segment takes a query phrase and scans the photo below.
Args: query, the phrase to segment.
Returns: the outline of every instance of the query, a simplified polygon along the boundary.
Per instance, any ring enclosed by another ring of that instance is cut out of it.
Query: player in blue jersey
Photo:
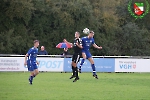
[[[38,48],[37,47],[39,46],[39,42],[40,41],[36,40],[34,42],[34,47],[30,48],[26,55],[25,56],[25,63],[23,64],[27,65],[28,69],[29,72],[30,70],[29,83],[32,84],[33,78],[39,73],[37,65],[38,64],[40,63],[36,60],[38,52]]]
[[[83,46],[82,51],[82,56],[83,58],[80,64],[79,69],[80,74],[81,72],[81,67],[83,64],[86,58],[87,59],[90,61],[93,72],[93,77],[97,79],[98,79],[98,77],[96,73],[96,70],[92,56],[89,50],[91,45],[92,45],[96,48],[98,49],[102,49],[102,47],[101,46],[97,46],[95,43],[93,36],[94,36],[94,32],[92,31],[90,31],[88,35],[88,36],[82,38],[82,48]]]

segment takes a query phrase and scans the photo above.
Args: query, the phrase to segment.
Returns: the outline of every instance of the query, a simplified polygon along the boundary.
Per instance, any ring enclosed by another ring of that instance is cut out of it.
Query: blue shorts
[[[91,52],[90,54],[89,50],[81,50],[83,51],[81,52],[86,54],[86,57],[87,59],[92,57]]]
[[[36,63],[36,61],[27,61],[28,72],[29,71],[35,71],[33,70],[38,69],[38,67]]]

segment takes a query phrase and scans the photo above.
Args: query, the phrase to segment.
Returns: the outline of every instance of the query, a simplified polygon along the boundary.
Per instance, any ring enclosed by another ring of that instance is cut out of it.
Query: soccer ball
[[[83,31],[84,34],[89,34],[90,30],[87,28],[86,27]]]

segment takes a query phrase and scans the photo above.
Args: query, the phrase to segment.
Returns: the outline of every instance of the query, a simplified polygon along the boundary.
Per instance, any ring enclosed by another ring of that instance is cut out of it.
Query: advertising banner
[[[118,58],[93,58],[95,63],[97,73],[98,72],[150,72],[150,60],[148,59],[136,59]],[[39,71],[44,71],[61,72],[70,72],[72,71],[71,66],[71,58],[58,58],[42,57],[38,57],[37,59],[39,62],[40,63],[38,67]],[[24,57],[0,57],[0,71],[28,71],[28,70],[24,65]],[[82,72],[92,72],[92,70],[90,62],[87,60],[85,60],[84,64],[82,66]],[[81,57],[79,64],[78,62],[78,68],[80,63],[82,59]]]
[[[27,69],[24,65],[24,57],[0,57],[0,71],[28,71],[28,67]],[[64,59],[62,58],[51,58],[45,57],[43,58],[40,57],[36,59],[40,62],[39,63],[38,67],[39,71],[49,71],[62,72],[63,70],[64,63]]]
[[[0,57],[0,71],[27,71],[27,70],[24,66],[24,57]]]
[[[97,73],[98,72],[114,72],[115,70],[114,69],[115,63],[115,59],[113,58],[93,58],[95,63]],[[72,69],[71,65],[71,61],[72,63],[71,58],[64,58],[64,71],[67,72],[71,72],[72,71],[71,67]],[[82,66],[82,72],[92,72],[92,70],[90,62],[87,60],[85,60],[84,64]],[[79,64],[80,64],[82,59],[81,58],[79,63],[78,62],[78,66],[79,68]]]
[[[120,58],[117,59],[116,57],[115,62],[115,72],[150,72],[150,60],[148,59],[118,59]]]
[[[63,71],[64,62],[64,58],[50,58],[46,57],[42,58],[40,57],[36,59],[39,61],[39,66],[38,67],[39,71],[48,71],[61,72]]]

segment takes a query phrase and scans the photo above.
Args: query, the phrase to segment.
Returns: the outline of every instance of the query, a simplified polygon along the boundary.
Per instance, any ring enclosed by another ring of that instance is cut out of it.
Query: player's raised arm
[[[94,42],[93,46],[98,49],[102,49],[102,47],[101,46],[97,46]]]
[[[72,47],[73,45],[70,41],[69,43],[66,39],[62,40],[66,43],[70,44]]]
[[[96,44],[94,40],[95,39],[92,39],[92,43],[94,48],[101,49],[102,49],[102,47],[97,45]],[[91,34],[92,32],[94,37],[94,32],[93,31],[92,30]]]

